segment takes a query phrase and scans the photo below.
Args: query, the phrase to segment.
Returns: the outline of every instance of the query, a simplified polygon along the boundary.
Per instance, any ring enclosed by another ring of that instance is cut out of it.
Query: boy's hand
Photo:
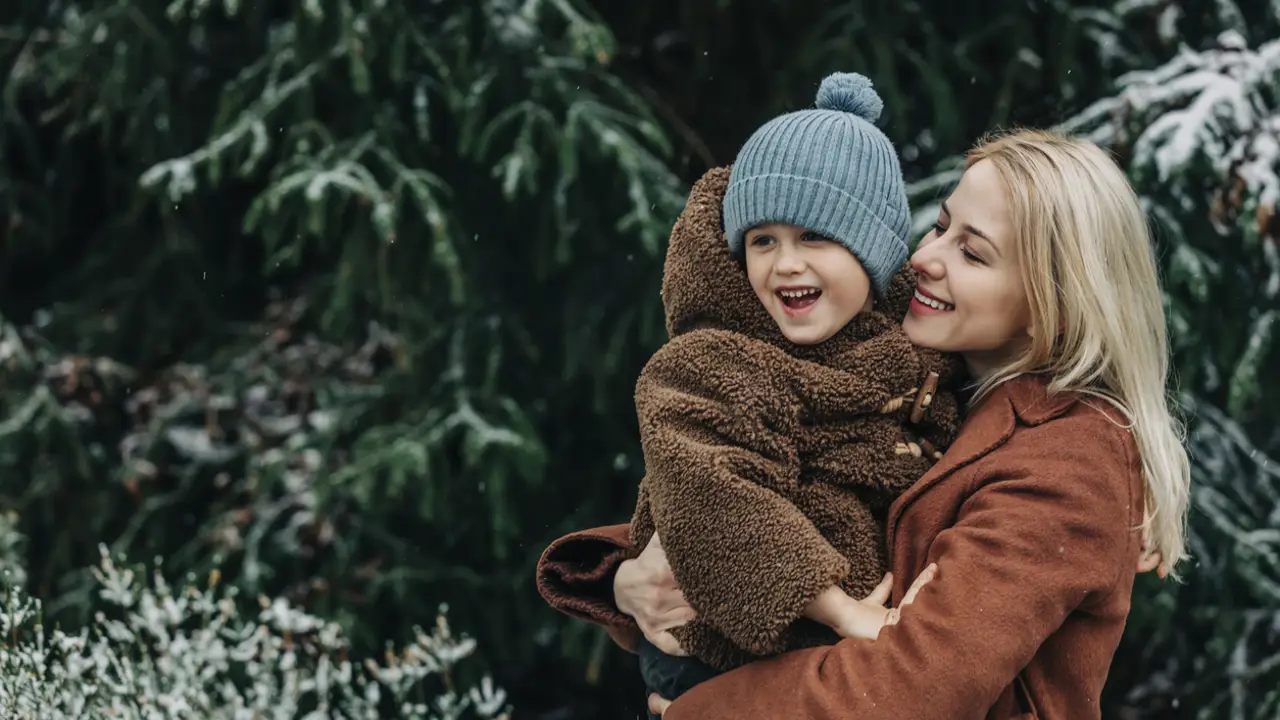
[[[863,606],[856,600],[848,596],[837,586],[831,586],[809,603],[804,612],[804,616],[833,629],[843,636],[849,637],[851,633],[868,630],[876,622],[869,614],[876,612]],[[879,586],[873,594],[880,590]]]
[[[853,637],[875,639],[883,626],[898,624],[901,609],[912,603],[920,591],[937,574],[936,564],[931,564],[913,583],[904,596],[902,603],[896,608],[885,607],[890,598],[892,583],[892,574],[887,574],[880,584],[866,597],[860,600],[849,597],[836,587],[829,588],[811,602],[805,612],[805,616],[830,627],[843,637]]]
[[[921,589],[935,577],[937,572],[937,563],[931,563],[915,580],[905,593],[902,601],[897,608],[884,608],[890,597],[892,582],[892,575],[887,573],[885,579],[860,603],[886,611],[880,627],[899,623],[901,610],[913,603]],[[876,627],[877,635],[880,628]]]

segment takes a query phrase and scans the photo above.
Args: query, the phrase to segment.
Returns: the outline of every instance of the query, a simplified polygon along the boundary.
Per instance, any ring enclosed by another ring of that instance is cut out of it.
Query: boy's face
[[[746,232],[744,247],[747,275],[752,288],[788,340],[799,345],[814,345],[831,338],[857,315],[871,307],[873,297],[870,279],[858,259],[843,245],[800,227],[782,224],[767,224],[752,228]]]

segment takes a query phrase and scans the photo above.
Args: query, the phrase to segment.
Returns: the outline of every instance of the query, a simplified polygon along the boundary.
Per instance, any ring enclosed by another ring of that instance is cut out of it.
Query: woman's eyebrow
[[[969,223],[962,223],[962,229],[966,232],[981,238],[991,245],[993,249],[997,254],[1002,256],[999,246],[989,235]],[[948,205],[946,201],[942,201],[941,205],[943,212],[950,217],[951,213]]]

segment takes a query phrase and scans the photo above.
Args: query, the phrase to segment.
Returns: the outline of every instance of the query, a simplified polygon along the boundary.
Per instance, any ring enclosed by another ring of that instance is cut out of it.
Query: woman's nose
[[[940,254],[938,243],[927,242],[920,244],[910,258],[911,267],[918,273],[931,279],[940,279],[945,273],[945,265]]]

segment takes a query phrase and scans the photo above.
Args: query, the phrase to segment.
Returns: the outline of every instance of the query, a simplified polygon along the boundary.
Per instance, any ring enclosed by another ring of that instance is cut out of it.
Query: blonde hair
[[[1172,574],[1186,554],[1185,531],[1191,481],[1183,425],[1171,412],[1168,391],[1170,357],[1163,302],[1151,238],[1139,199],[1120,168],[1105,151],[1089,141],[1043,131],[1023,130],[985,139],[967,155],[967,167],[988,160],[1002,179],[1019,244],[1021,269],[1032,317],[1032,339],[1022,354],[983,379],[976,395],[980,397],[1002,382],[1024,373],[1045,373],[1051,376],[1050,392],[1074,391],[1109,400],[1127,417],[1143,463],[1146,511],[1142,528]]]

